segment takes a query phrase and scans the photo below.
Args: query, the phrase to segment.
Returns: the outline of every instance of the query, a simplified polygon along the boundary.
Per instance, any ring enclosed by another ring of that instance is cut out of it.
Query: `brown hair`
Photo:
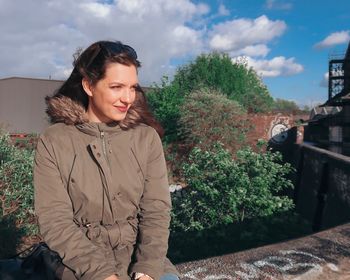
[[[92,44],[86,49],[74,60],[73,64],[74,68],[70,76],[57,91],[52,97],[47,97],[46,100],[49,105],[50,100],[63,97],[68,97],[87,111],[89,99],[82,86],[82,79],[86,78],[93,86],[100,80],[104,78],[107,66],[111,63],[118,63],[129,66],[133,65],[138,69],[141,65],[137,59],[137,55],[135,50],[129,46],[125,45],[118,41],[99,41]],[[155,119],[148,107],[146,97],[144,92],[140,86],[138,86],[135,101],[131,106],[125,118],[119,122],[120,127],[125,130],[132,128],[141,123],[154,127],[160,136],[163,136],[163,130],[160,124]],[[50,108],[46,111],[49,112]]]

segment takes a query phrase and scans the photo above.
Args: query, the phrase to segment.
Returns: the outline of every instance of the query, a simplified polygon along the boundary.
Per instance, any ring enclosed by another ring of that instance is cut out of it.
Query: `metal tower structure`
[[[350,41],[347,50],[343,58],[336,57],[334,56],[330,58],[329,63],[329,76],[328,85],[329,83],[328,92],[328,100],[325,105],[332,106],[336,106],[350,103]]]

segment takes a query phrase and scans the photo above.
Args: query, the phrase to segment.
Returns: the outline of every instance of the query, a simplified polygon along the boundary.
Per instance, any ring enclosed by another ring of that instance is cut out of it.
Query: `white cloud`
[[[231,57],[240,56],[261,57],[264,57],[269,53],[270,49],[264,44],[259,44],[255,45],[251,45],[235,51],[230,52]]]
[[[286,29],[286,25],[284,21],[276,20],[277,21],[270,20],[264,15],[254,19],[249,19],[245,18],[241,19],[237,19],[218,24],[214,26],[210,34],[209,44],[212,49],[222,51],[237,51],[251,45],[266,43],[283,34]]]
[[[208,14],[210,11],[210,7],[207,5],[203,3],[199,3],[197,6],[197,13],[201,14],[202,15]]]
[[[321,80],[319,85],[322,87],[328,88],[328,84],[329,74],[327,71],[326,74],[325,72],[322,80]]]
[[[226,8],[224,4],[220,4],[218,10],[218,15],[221,16],[226,16],[230,15],[230,11]]]
[[[350,38],[349,30],[348,30],[346,31],[335,32],[326,37],[325,39],[320,42],[319,42],[316,44],[315,45],[316,48],[321,48],[319,49],[331,47],[336,45],[343,44],[349,42]]]
[[[171,65],[171,59],[186,57],[200,53],[204,48],[204,32],[201,27],[194,28],[191,24],[211,11],[207,4],[195,4],[189,0],[125,0],[111,1],[83,0],[79,1],[59,0],[46,1],[42,0],[30,0],[26,1],[14,0],[1,0],[0,5],[0,34],[2,35],[0,49],[0,77],[13,76],[46,77],[50,76],[54,79],[66,78],[72,62],[72,55],[78,47],[86,47],[94,41],[108,39],[121,41],[134,47],[143,65],[140,71],[141,82],[146,85],[159,80],[162,75],[174,71]]]
[[[175,17],[182,21],[186,21],[192,19],[196,15],[200,15],[208,13],[210,9],[207,4],[200,3],[196,5],[189,0],[179,0],[175,1],[167,0],[151,0],[153,1],[145,0],[118,0],[116,4],[116,12],[120,12],[119,17],[127,16],[129,20],[133,21],[133,17],[141,19],[151,18],[153,16],[159,17],[160,16],[168,16],[169,21],[175,20],[169,16]]]
[[[250,57],[246,57],[246,59],[248,66],[253,68],[261,77],[266,77],[288,76],[297,74],[303,71],[304,69],[302,65],[295,62],[295,58],[286,58],[282,56],[278,56],[270,60],[256,60]],[[234,59],[233,62],[237,61],[237,59]]]
[[[142,63],[140,74],[141,84],[148,85],[154,82],[159,82],[161,75],[171,75],[175,69],[171,62],[175,59],[183,60],[213,49],[227,52],[232,56],[244,55],[251,57],[266,57],[270,51],[268,43],[280,36],[286,31],[286,22],[279,20],[271,20],[264,15],[254,19],[241,18],[214,25],[210,30],[208,20],[212,17],[227,16],[230,12],[223,4],[218,6],[217,14],[210,13],[210,7],[206,4],[200,3],[196,4],[190,0],[117,0],[113,1],[89,0],[72,1],[68,0],[29,0],[25,1],[15,0],[0,0],[0,31],[2,44],[0,44],[0,78],[8,76],[21,76],[60,79],[66,78],[72,67],[72,55],[78,47],[85,48],[94,41],[108,39],[121,41],[134,47]],[[273,68],[274,60],[255,60],[251,58],[255,65],[266,76],[275,76],[267,71],[276,71],[277,75],[290,75],[298,72],[297,65],[301,66],[290,59],[283,58],[286,65]]]
[[[283,1],[275,0],[267,0],[265,6],[266,4],[267,9],[284,10],[289,10],[293,8],[293,7],[292,3]]]
[[[109,15],[111,7],[107,4],[97,3],[82,3],[81,5],[82,9],[91,14],[92,16],[100,18],[105,18]]]

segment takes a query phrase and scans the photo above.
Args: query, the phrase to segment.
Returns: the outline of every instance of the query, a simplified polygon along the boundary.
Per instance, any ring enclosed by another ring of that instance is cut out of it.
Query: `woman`
[[[34,171],[35,199],[35,209],[38,217],[41,233],[49,247],[60,254],[64,266],[62,279],[124,280],[130,279],[155,280],[178,279],[176,270],[166,257],[171,205],[167,177],[167,172],[161,142],[155,128],[159,131],[159,127],[147,109],[144,95],[138,83],[137,70],[140,66],[136,53],[131,47],[118,42],[100,41],[91,45],[76,59],[71,75],[53,97],[47,98],[48,107],[47,112],[53,124],[41,136],[37,147]]]

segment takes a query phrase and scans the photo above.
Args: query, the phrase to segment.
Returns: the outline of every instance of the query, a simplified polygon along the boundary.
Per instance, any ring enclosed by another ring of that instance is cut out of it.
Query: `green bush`
[[[171,143],[178,140],[179,119],[180,117],[182,104],[186,104],[188,99],[193,92],[197,92],[202,88],[208,88],[216,90],[220,92],[231,100],[238,102],[249,112],[266,112],[270,110],[273,104],[273,99],[260,78],[253,69],[248,67],[247,63],[241,62],[233,63],[228,54],[214,53],[200,55],[192,62],[177,69],[173,81],[169,81],[167,77],[162,78],[161,85],[157,85],[147,93],[148,102],[155,116],[165,129],[165,143]]]
[[[276,112],[291,113],[289,114],[294,113],[300,111],[301,111],[298,106],[294,101],[277,98],[274,102],[273,109]]]
[[[155,86],[152,90],[147,93],[147,99],[150,106],[156,118],[161,124],[165,130],[165,134],[164,141],[167,143],[173,142],[177,139],[178,125],[178,120],[180,116],[179,109],[184,100],[181,90],[176,84],[170,84],[167,77],[163,77],[161,86]]]
[[[181,137],[181,141],[190,148],[194,146],[201,147],[206,147],[211,144],[218,141],[222,143],[233,152],[244,142],[246,132],[248,129],[248,124],[246,120],[246,113],[244,109],[238,102],[228,99],[226,96],[215,90],[202,89],[193,92],[186,98],[186,102],[180,107],[179,130]]]
[[[0,192],[1,206],[0,217],[1,221],[7,218],[11,215],[15,217],[17,227],[29,235],[36,234],[38,230],[35,219],[33,204],[34,189],[33,186],[33,176],[32,171],[33,167],[34,153],[33,149],[25,149],[17,148],[11,141],[9,135],[0,131]]]
[[[231,153],[227,151],[221,143],[216,143],[207,151],[195,147],[190,154],[189,162],[184,164],[184,176],[188,185],[181,197],[174,196],[173,203],[173,211],[172,230],[186,231],[201,230],[229,224],[247,219],[267,216],[291,209],[293,204],[291,199],[279,193],[283,190],[293,187],[292,183],[284,177],[293,170],[289,164],[282,164],[281,154],[269,152],[261,153],[253,152],[251,148],[245,148],[238,151],[234,160]]]
[[[247,63],[243,60],[238,62],[233,62],[228,54],[214,52],[209,54],[203,54],[197,57],[194,61],[187,65],[180,67],[175,74],[172,84],[180,88],[183,93],[186,94],[203,87],[213,88],[218,90],[231,99],[237,101],[246,108],[249,112],[264,112],[269,111],[273,103],[273,99],[269,93],[266,86],[263,84],[261,79],[253,69],[248,67]]]

